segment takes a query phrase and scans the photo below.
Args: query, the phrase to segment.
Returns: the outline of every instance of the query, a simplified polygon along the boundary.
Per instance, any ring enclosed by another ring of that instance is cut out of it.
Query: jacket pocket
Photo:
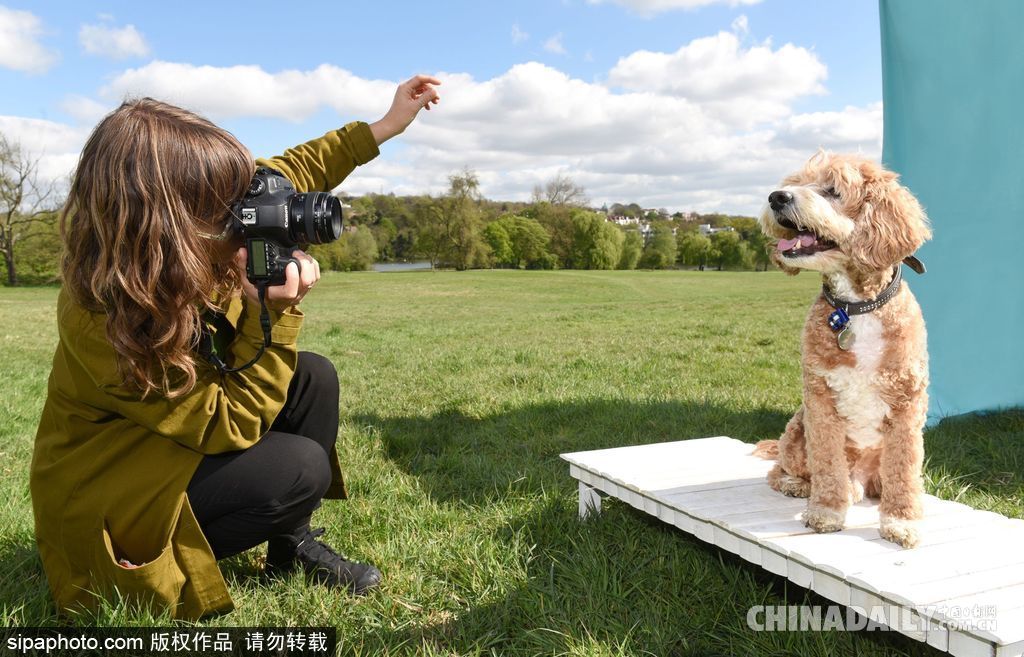
[[[119,597],[131,606],[148,607],[153,613],[158,614],[165,610],[170,610],[172,617],[180,600],[181,592],[186,580],[185,575],[177,563],[171,539],[169,539],[157,556],[135,567],[127,567],[120,564],[119,560],[125,556],[118,548],[111,535],[107,521],[103,519],[102,536],[105,554],[101,558],[105,584],[114,601]],[[178,523],[176,516],[172,528]]]

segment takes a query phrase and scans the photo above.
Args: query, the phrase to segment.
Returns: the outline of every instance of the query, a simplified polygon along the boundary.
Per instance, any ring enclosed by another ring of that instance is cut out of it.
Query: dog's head
[[[899,183],[897,175],[862,157],[833,154],[821,151],[808,161],[802,170],[784,179],[781,187],[770,193],[760,219],[763,232],[776,241],[772,259],[785,272],[795,274],[804,269],[830,273],[838,272],[861,273],[882,271],[895,265],[914,253],[931,235],[927,217],[915,197]]]

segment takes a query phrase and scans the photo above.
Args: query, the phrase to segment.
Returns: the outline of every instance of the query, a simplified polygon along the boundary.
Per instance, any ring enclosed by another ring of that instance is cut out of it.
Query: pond
[[[421,271],[431,269],[431,263],[428,261],[418,261],[416,262],[402,262],[380,263],[374,263],[372,267],[372,271],[383,272]]]

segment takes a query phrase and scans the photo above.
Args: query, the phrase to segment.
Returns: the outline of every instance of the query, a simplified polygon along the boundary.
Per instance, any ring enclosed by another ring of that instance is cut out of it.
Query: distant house
[[[708,236],[720,232],[732,232],[736,230],[731,226],[714,227],[709,224],[699,224],[699,230],[702,235]]]

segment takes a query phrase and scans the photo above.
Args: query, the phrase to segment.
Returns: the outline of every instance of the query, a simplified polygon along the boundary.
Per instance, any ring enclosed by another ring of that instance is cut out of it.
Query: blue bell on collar
[[[833,313],[829,314],[828,321],[830,328],[834,331],[840,331],[849,323],[850,318],[846,311],[842,308],[836,308]]]

